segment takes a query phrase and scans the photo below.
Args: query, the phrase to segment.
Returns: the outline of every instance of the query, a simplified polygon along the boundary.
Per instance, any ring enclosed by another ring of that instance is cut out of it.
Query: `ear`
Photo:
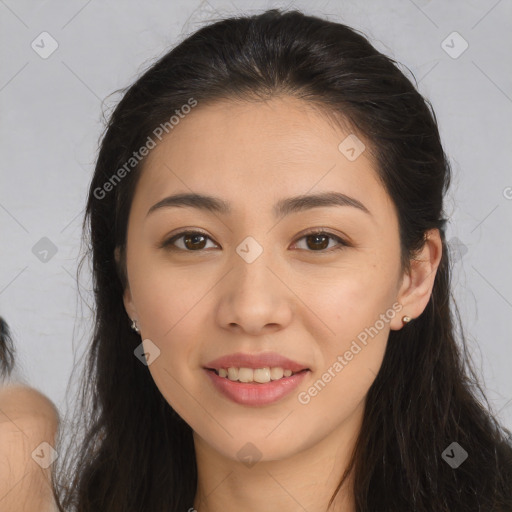
[[[126,312],[130,319],[138,319],[138,315],[135,307],[133,303],[131,292],[129,285],[127,283],[123,296],[123,301],[125,308]],[[118,245],[114,251],[114,255],[117,267],[120,265],[120,249]]]
[[[414,319],[421,315],[429,302],[433,288],[436,274],[442,255],[442,241],[438,229],[433,229],[425,232],[425,242],[422,248],[416,256],[411,261],[411,267],[409,272],[404,274],[397,297],[397,301],[402,305],[402,310],[390,321],[390,326],[392,330],[398,330],[403,327],[402,316],[408,316]]]

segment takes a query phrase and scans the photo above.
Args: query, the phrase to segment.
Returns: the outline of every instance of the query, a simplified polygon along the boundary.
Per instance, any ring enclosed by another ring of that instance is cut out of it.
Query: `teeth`
[[[283,368],[277,367],[272,367],[270,371],[270,375],[272,380],[277,380],[283,377],[284,373],[284,372]]]
[[[238,381],[243,382],[252,382],[254,379],[254,373],[253,369],[245,368],[240,368],[238,371]]]
[[[234,381],[238,380],[238,375],[239,371],[238,368],[235,368],[232,367],[228,368],[228,379],[232,381]]]
[[[278,380],[284,377],[289,377],[294,374],[291,370],[280,367],[267,367],[256,369],[231,367],[227,369],[221,368],[219,370],[215,370],[217,374],[221,377],[227,378],[232,381],[237,381],[245,383],[255,382],[260,383],[267,383],[274,380]]]
[[[255,369],[253,372],[253,380],[259,383],[265,383],[270,381],[271,379],[271,375],[270,368],[266,367],[265,368],[259,369]]]

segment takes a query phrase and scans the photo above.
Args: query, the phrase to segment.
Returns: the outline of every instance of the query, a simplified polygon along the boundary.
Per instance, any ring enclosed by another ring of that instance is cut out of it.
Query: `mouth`
[[[220,377],[235,382],[261,384],[266,384],[273,381],[277,381],[291,377],[297,374],[311,371],[307,368],[293,372],[290,368],[276,367],[248,368],[249,367],[222,367],[220,368],[204,368],[207,370],[214,373]]]
[[[215,389],[230,400],[238,404],[248,406],[266,406],[274,403],[290,395],[306,378],[311,369],[304,364],[286,357],[276,352],[248,353],[237,353],[225,355],[207,363],[203,367]]]
[[[223,396],[236,404],[251,407],[264,407],[275,403],[290,396],[295,389],[304,382],[310,370],[305,368],[294,371],[280,367],[273,367],[253,368],[228,366],[219,368],[203,368],[215,390]]]

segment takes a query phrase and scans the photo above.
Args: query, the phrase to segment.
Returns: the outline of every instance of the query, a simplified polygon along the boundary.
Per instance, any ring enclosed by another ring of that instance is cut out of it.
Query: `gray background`
[[[448,2],[423,0],[290,2],[238,1],[121,1],[77,0],[65,2],[0,0],[0,139],[2,158],[0,162],[0,231],[1,235],[0,312],[10,324],[17,344],[19,374],[28,383],[48,395],[63,412],[72,401],[66,391],[74,364],[78,368],[91,331],[91,300],[88,264],[81,275],[82,297],[78,295],[74,277],[81,252],[80,238],[85,199],[103,126],[102,111],[107,114],[121,95],[111,93],[130,84],[154,60],[209,19],[240,13],[254,13],[270,7],[292,7],[350,25],[366,34],[377,48],[409,68],[418,79],[420,92],[430,99],[436,111],[445,148],[455,174],[445,210],[451,218],[447,234],[456,261],[453,286],[468,337],[469,348],[495,412],[507,427],[512,429],[512,268],[512,196],[511,149],[512,79],[511,0],[454,1]],[[40,56],[51,49],[51,43],[59,46],[47,59]]]

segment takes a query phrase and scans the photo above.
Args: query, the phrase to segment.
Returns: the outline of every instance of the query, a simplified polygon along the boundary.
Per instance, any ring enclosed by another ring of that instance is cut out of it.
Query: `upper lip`
[[[208,369],[216,369],[233,367],[240,368],[242,367],[255,369],[267,367],[280,367],[291,370],[293,372],[299,372],[305,369],[309,369],[306,365],[299,363],[274,352],[266,352],[268,353],[253,354],[237,353],[226,355],[209,362],[204,367]]]

